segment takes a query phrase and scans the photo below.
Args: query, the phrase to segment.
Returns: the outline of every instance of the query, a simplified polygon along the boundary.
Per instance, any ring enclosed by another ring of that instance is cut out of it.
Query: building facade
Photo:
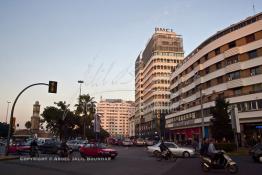
[[[159,135],[160,129],[160,116],[169,112],[170,99],[169,82],[170,77],[172,70],[176,65],[182,61],[184,57],[182,37],[174,32],[170,29],[156,28],[154,33],[147,44],[145,48],[139,55],[136,60],[135,65],[135,120],[135,135],[138,137],[152,137],[155,135]]]
[[[182,63],[177,66],[172,74],[170,87],[171,95],[171,113],[166,116],[166,126],[170,131],[170,138],[180,141],[184,141],[190,139],[196,139],[202,136],[201,128],[202,126],[202,114],[204,119],[204,134],[206,137],[210,136],[210,118],[212,118],[210,110],[212,106],[215,106],[215,99],[220,96],[225,98],[230,103],[231,107],[237,107],[238,111],[237,113],[240,121],[240,126],[242,138],[252,138],[256,139],[260,138],[262,122],[262,13],[255,15],[230,26],[218,32],[203,42],[191,53],[186,57]]]
[[[101,99],[99,103],[97,105],[97,113],[99,114],[102,128],[109,132],[112,137],[128,137],[129,135],[129,126],[128,121],[134,111],[135,106],[133,101],[126,101],[119,99],[104,99],[106,100]]]

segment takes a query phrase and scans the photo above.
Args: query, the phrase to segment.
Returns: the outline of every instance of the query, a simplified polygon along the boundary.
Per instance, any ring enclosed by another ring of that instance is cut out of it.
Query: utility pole
[[[203,96],[202,89],[200,89],[200,97],[201,111],[201,122],[202,134],[202,138],[201,136],[202,140],[203,140],[205,136],[204,120],[203,103]]]
[[[6,118],[5,122],[7,123],[8,117],[9,108],[9,104],[12,102],[8,101],[7,102],[7,109]]]

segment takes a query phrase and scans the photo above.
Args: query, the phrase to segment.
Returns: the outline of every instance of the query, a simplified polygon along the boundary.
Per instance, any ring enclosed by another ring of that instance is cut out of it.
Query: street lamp
[[[201,121],[202,135],[202,141],[204,139],[205,135],[204,123],[204,119],[203,104],[203,96],[202,89],[200,89],[200,97],[201,111]]]
[[[80,85],[80,95],[78,96],[81,96],[81,85],[85,82],[82,80],[78,80],[78,82]]]
[[[7,124],[8,114],[9,108],[9,104],[12,102],[8,101],[7,102],[7,107],[6,120],[5,120]]]

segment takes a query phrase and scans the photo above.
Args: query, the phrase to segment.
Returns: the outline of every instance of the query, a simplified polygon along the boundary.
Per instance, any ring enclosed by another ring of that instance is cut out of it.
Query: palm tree
[[[79,96],[78,103],[78,104],[74,105],[77,107],[75,113],[75,114],[83,117],[81,117],[82,121],[83,125],[82,124],[83,133],[83,137],[86,138],[86,126],[91,126],[91,123],[94,118],[95,110],[95,104],[94,97],[90,97],[90,96],[88,93],[87,95],[83,95]]]

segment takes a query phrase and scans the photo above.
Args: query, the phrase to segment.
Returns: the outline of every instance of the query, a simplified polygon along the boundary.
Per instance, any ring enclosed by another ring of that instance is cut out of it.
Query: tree
[[[232,128],[230,122],[228,110],[229,104],[229,102],[226,102],[224,98],[217,98],[215,102],[215,108],[214,106],[211,110],[213,117],[211,120],[212,125],[211,130],[211,131],[213,138],[219,141],[222,141],[223,139],[224,138],[228,140],[232,141],[234,136]]]
[[[55,135],[60,137],[60,139],[67,139],[71,136],[78,136],[77,128],[79,127],[80,123],[80,121],[79,116],[75,115],[73,112],[68,109],[67,108],[66,102],[65,102],[59,101],[61,102],[55,103],[58,107],[50,106],[46,107],[43,112],[42,114],[43,120],[40,121],[45,122],[47,123],[46,128],[52,132]]]
[[[31,121],[27,121],[25,124],[26,129],[28,129],[28,131],[31,127]]]
[[[92,120],[94,120],[95,108],[95,101],[92,99],[95,99],[88,94],[86,95],[81,95],[78,100],[78,104],[75,105],[76,108],[75,113],[77,115],[80,117],[81,123],[82,123],[80,127],[82,130],[83,131],[82,134],[84,138],[87,137],[93,137],[92,130],[91,132],[90,128],[92,124]]]
[[[7,137],[8,134],[9,124],[4,123],[0,122],[0,137]]]

